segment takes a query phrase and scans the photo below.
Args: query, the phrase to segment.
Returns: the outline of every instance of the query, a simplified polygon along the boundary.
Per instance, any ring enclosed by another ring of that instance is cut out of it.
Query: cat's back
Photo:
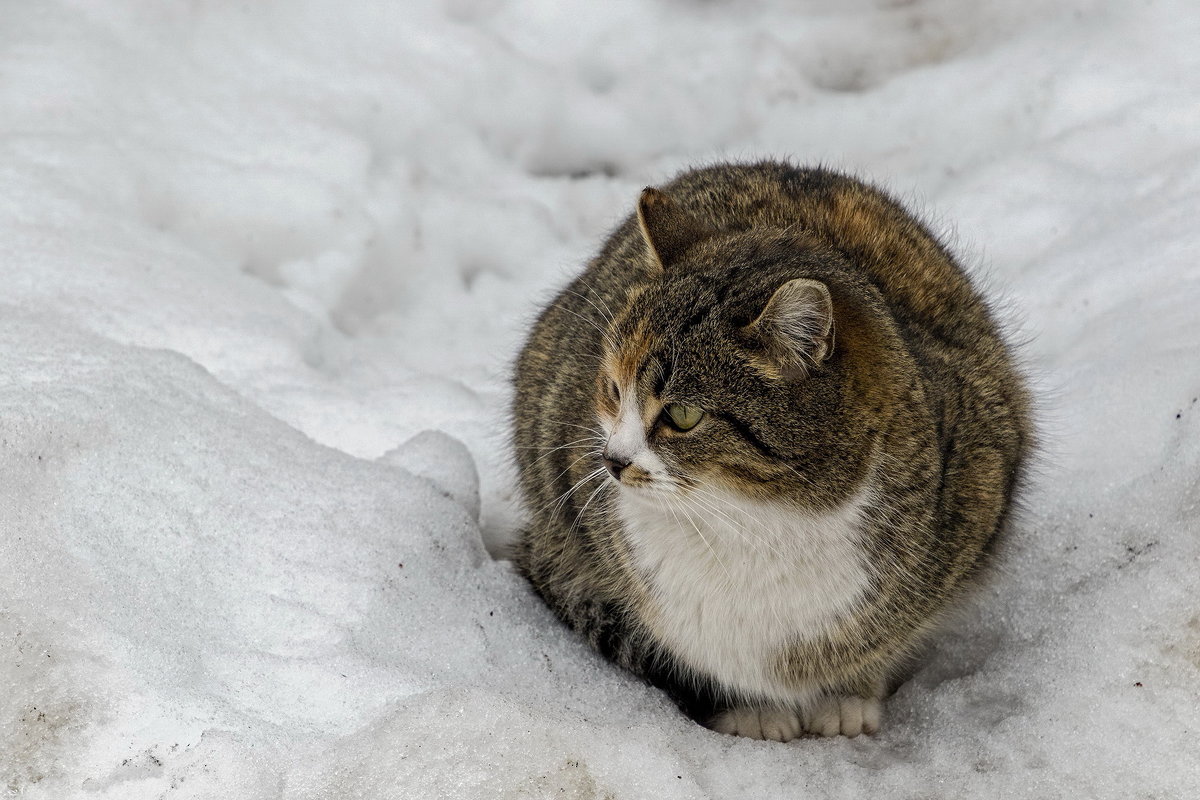
[[[868,182],[822,167],[799,168],[783,162],[770,161],[751,164],[725,164],[685,172],[663,188],[683,209],[720,231],[785,230],[808,233],[831,245],[876,286],[903,328],[922,330],[960,348],[972,349],[1002,342],[987,305],[953,255],[912,211]],[[619,229],[616,253],[637,252],[637,226],[629,221]]]

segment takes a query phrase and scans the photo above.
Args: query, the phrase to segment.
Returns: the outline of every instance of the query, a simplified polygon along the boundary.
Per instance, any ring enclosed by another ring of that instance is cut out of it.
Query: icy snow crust
[[[0,35],[0,793],[31,798],[261,798],[1200,797],[1200,479],[1200,14],[1191,0],[1149,3],[929,2],[583,3],[446,0],[440,3],[6,3]],[[506,372],[531,318],[630,207],[637,191],[688,164],[771,155],[844,167],[892,186],[942,227],[997,292],[1042,389],[1047,450],[1003,564],[890,702],[885,731],[871,738],[764,743],[719,736],[682,719],[660,695],[602,661],[559,626],[503,560],[494,560],[518,522],[505,450]]]

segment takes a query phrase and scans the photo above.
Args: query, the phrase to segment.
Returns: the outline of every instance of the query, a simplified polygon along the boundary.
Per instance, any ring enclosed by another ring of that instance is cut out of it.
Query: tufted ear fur
[[[812,279],[798,278],[784,283],[776,290],[757,319],[743,329],[759,340],[765,348],[773,369],[780,377],[801,377],[830,357],[834,348],[833,307],[831,295],[825,284]]]
[[[712,235],[712,230],[680,208],[670,196],[652,187],[646,187],[640,195],[637,210],[638,221],[642,235],[659,266],[665,268],[675,261],[693,244]]]

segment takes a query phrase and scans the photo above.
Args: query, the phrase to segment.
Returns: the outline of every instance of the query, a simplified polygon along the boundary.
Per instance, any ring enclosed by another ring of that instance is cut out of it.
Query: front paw
[[[708,723],[708,727],[720,733],[742,736],[755,739],[786,742],[798,737],[804,731],[800,716],[792,709],[742,707],[720,712]]]
[[[853,738],[861,733],[870,734],[876,733],[880,729],[882,714],[882,705],[879,699],[854,696],[832,696],[822,699],[805,717],[805,730],[810,733],[829,737],[842,735]]]

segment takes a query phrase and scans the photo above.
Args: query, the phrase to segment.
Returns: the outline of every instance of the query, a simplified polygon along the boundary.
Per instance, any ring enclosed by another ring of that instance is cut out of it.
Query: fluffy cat
[[[945,247],[898,203],[870,185],[832,171],[769,162],[695,169],[641,195],[636,212],[614,232],[584,272],[542,312],[516,364],[513,438],[529,520],[514,549],[515,563],[553,610],[603,654],[662,688],[692,717],[718,731],[785,741],[804,733],[853,736],[878,730],[886,684],[985,564],[1005,524],[1032,439],[1028,392],[985,302]]]

